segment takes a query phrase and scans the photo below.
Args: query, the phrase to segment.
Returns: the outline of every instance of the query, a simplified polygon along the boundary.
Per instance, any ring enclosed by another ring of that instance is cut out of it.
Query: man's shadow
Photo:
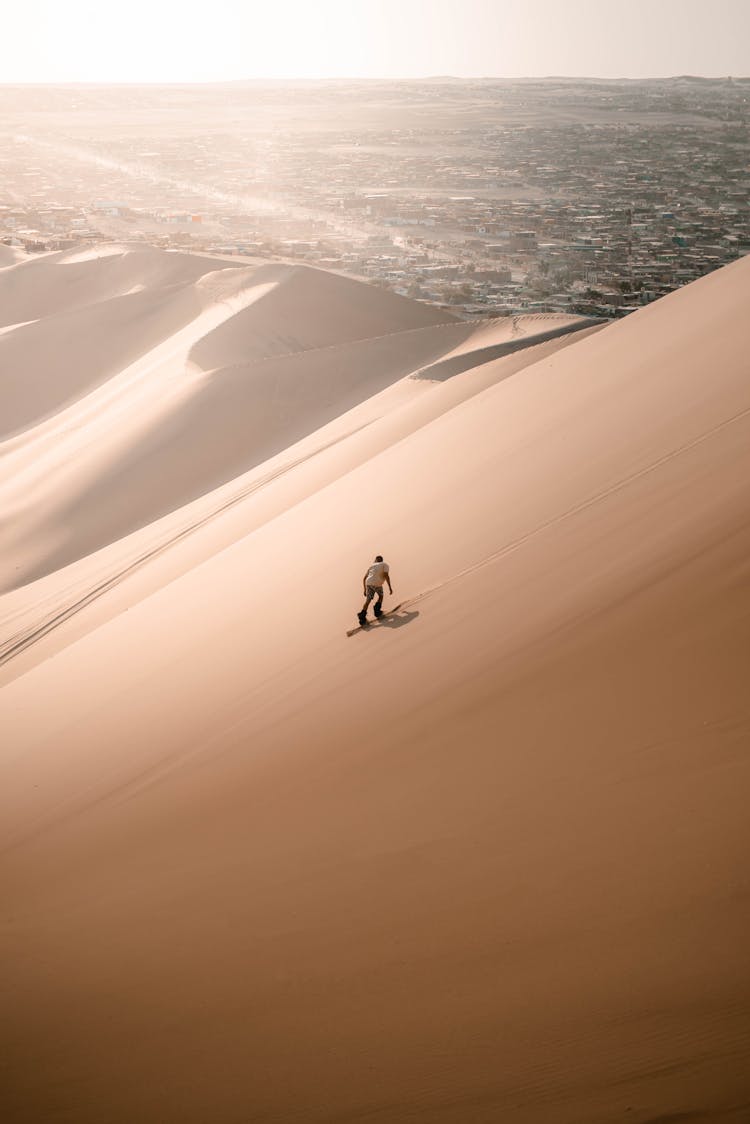
[[[391,615],[386,614],[377,621],[377,627],[399,628],[409,623],[420,615],[418,610],[398,610]]]

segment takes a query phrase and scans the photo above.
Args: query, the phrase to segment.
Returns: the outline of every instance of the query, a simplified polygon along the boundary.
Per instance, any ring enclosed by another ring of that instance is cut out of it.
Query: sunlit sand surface
[[[748,790],[750,567],[749,260],[740,261],[612,325],[553,315],[470,322],[345,277],[304,267],[165,253],[128,245],[0,263],[0,585],[4,1016],[0,1035],[6,1119],[16,1122],[227,1124],[243,1121],[617,1122],[747,1120],[750,1113]],[[377,552],[388,559],[398,613],[353,636],[364,570]]]

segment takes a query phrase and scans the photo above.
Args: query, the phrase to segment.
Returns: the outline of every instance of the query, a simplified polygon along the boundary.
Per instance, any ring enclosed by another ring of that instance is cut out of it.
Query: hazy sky
[[[216,81],[248,78],[401,77],[449,74],[460,76],[508,76],[571,75],[637,77],[688,73],[714,76],[750,74],[750,0],[498,0],[192,0],[11,0],[3,6],[0,82],[91,81]]]

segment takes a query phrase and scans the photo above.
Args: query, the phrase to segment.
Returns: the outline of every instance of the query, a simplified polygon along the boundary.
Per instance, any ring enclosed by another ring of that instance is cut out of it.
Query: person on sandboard
[[[381,555],[377,555],[373,563],[369,568],[363,578],[363,584],[365,596],[365,600],[362,610],[357,614],[360,625],[364,627],[367,622],[367,610],[372,600],[377,597],[374,612],[376,619],[383,615],[382,605],[384,594],[384,583],[387,583],[390,594],[393,594],[389,573],[389,567]]]

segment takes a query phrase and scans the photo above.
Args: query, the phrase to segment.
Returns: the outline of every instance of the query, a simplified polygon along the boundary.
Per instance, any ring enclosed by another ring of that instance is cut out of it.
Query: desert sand
[[[610,1122],[745,1121],[750,1115],[750,877],[748,873],[750,500],[749,260],[737,262],[612,325],[548,316],[471,323],[342,276],[286,264],[232,262],[121,245],[99,253],[46,255],[3,268],[0,349],[0,694],[4,1007],[0,1044],[6,1119],[17,1122],[205,1124],[254,1121]],[[391,563],[394,615],[352,637],[364,569],[378,551]]]
[[[26,253],[19,248],[0,243],[0,269],[8,268],[26,259],[27,257]]]

